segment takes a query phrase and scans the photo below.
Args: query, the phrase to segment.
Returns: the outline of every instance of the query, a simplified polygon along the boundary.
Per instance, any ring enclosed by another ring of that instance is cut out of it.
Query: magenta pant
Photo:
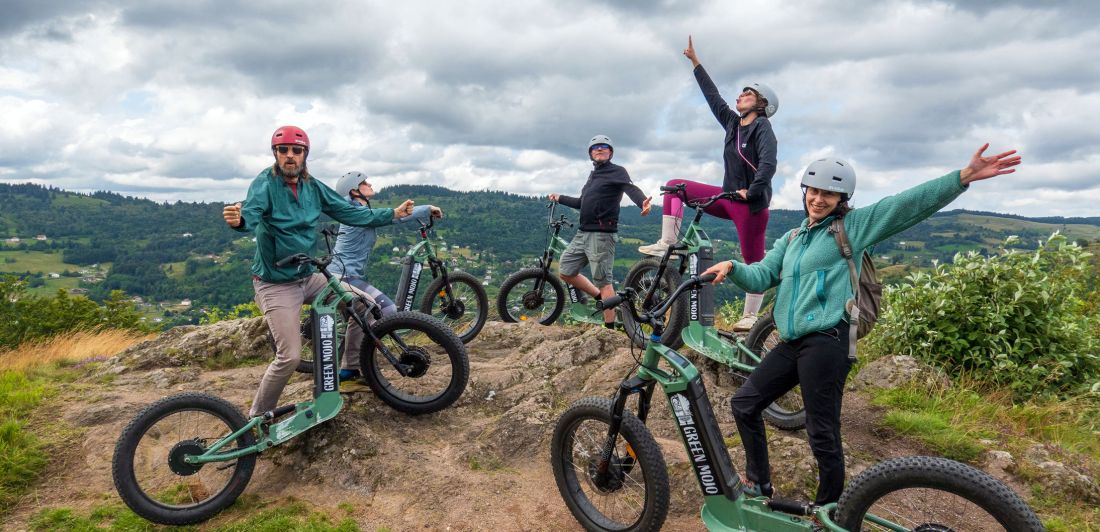
[[[749,264],[761,261],[765,254],[765,234],[770,212],[766,208],[756,213],[751,213],[748,204],[724,199],[716,202],[704,210],[707,214],[732,221],[737,230],[744,262]],[[722,188],[687,180],[675,179],[667,182],[666,186],[673,186],[681,183],[686,185],[685,191],[689,199],[707,198],[722,193]],[[663,203],[663,214],[683,218],[683,203],[677,195],[665,193]]]

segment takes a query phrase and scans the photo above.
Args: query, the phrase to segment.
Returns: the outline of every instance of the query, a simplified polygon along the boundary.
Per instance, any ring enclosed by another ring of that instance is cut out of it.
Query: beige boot
[[[740,332],[749,331],[755,324],[757,320],[757,315],[761,306],[763,298],[763,294],[753,293],[746,294],[743,316],[740,320],[733,325],[733,330]]]
[[[670,245],[676,243],[682,219],[679,217],[668,215],[664,215],[662,219],[662,234],[660,239],[655,243],[651,245],[640,246],[638,249],[641,253],[658,257],[662,257],[665,253]]]

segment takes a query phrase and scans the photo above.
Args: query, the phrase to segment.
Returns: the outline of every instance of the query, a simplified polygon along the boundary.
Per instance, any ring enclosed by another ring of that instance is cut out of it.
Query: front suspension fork
[[[596,473],[596,482],[601,485],[607,481],[610,473],[611,461],[621,427],[627,400],[630,395],[639,394],[638,412],[637,416],[644,424],[650,410],[650,403],[655,382],[651,380],[645,380],[636,376],[622,382],[613,400],[610,422],[606,441],[602,450]],[[633,451],[628,445],[628,453],[632,455]]]

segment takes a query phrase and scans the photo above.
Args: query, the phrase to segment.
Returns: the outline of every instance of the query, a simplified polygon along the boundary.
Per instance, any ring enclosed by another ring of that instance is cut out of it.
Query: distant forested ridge
[[[194,307],[227,307],[252,300],[248,269],[255,249],[250,237],[228,229],[221,218],[222,203],[159,202],[107,192],[80,194],[32,184],[0,184],[1,272],[34,277],[36,272],[14,266],[36,253],[59,253],[71,275],[94,264],[111,265],[102,279],[88,278],[79,285],[100,302],[116,289],[154,301],[190,300]],[[451,263],[485,279],[490,292],[512,271],[531,264],[546,246],[547,199],[496,191],[456,191],[436,186],[402,185],[382,189],[371,205],[390,208],[406,198],[443,208],[446,217],[437,224],[433,238],[446,243]],[[930,264],[931,260],[950,261],[956,252],[972,250],[985,252],[1010,235],[1020,235],[1022,246],[1031,247],[1057,229],[1082,242],[1100,241],[1100,218],[1027,218],[1015,215],[955,210],[941,213],[875,247],[876,260],[901,272]],[[654,197],[654,213],[644,218],[633,204],[622,208],[615,278],[621,280],[629,266],[640,258],[636,245],[657,239],[660,229],[660,197]],[[400,269],[390,259],[404,254],[418,239],[415,225],[382,228],[369,271],[371,281],[385,291],[393,292]],[[736,257],[736,233],[732,223],[707,216],[702,227],[717,243],[716,257]],[[803,220],[801,211],[772,210],[767,237],[769,244]],[[578,211],[558,205],[557,211],[576,223]],[[564,229],[562,236],[569,239],[576,229]]]

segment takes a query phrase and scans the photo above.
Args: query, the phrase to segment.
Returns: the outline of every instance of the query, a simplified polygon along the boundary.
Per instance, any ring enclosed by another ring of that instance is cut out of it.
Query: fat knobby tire
[[[917,456],[897,458],[878,463],[854,479],[846,488],[839,499],[836,520],[838,524],[851,531],[860,531],[864,515],[874,503],[891,492],[911,488],[926,488],[944,491],[960,496],[979,506],[1009,531],[1015,532],[1044,530],[1042,523],[1026,503],[1011,489],[986,473],[966,465],[946,458]]]
[[[560,280],[551,273],[546,272],[541,268],[535,267],[521,270],[510,275],[501,286],[497,301],[497,309],[500,319],[505,322],[513,323],[518,322],[511,314],[508,304],[508,297],[516,286],[525,281],[544,278],[545,282],[543,292],[552,291],[556,299],[556,303],[549,315],[538,322],[543,325],[553,324],[559,318],[565,307],[565,290]]]
[[[147,496],[138,484],[134,472],[134,455],[137,446],[148,429],[161,419],[173,413],[188,410],[197,410],[206,412],[221,419],[227,426],[226,436],[242,427],[248,422],[236,407],[223,399],[208,394],[189,392],[166,397],[143,409],[126,427],[121,434],[113,454],[112,475],[116,489],[123,500],[135,513],[153,522],[166,525],[184,525],[198,523],[209,519],[234,502],[246,487],[253,473],[257,455],[251,454],[238,458],[232,466],[235,470],[222,492],[203,503],[187,508],[162,504]],[[253,435],[249,431],[237,439],[238,448],[252,446],[255,442]],[[220,464],[212,463],[204,467],[215,467]]]

